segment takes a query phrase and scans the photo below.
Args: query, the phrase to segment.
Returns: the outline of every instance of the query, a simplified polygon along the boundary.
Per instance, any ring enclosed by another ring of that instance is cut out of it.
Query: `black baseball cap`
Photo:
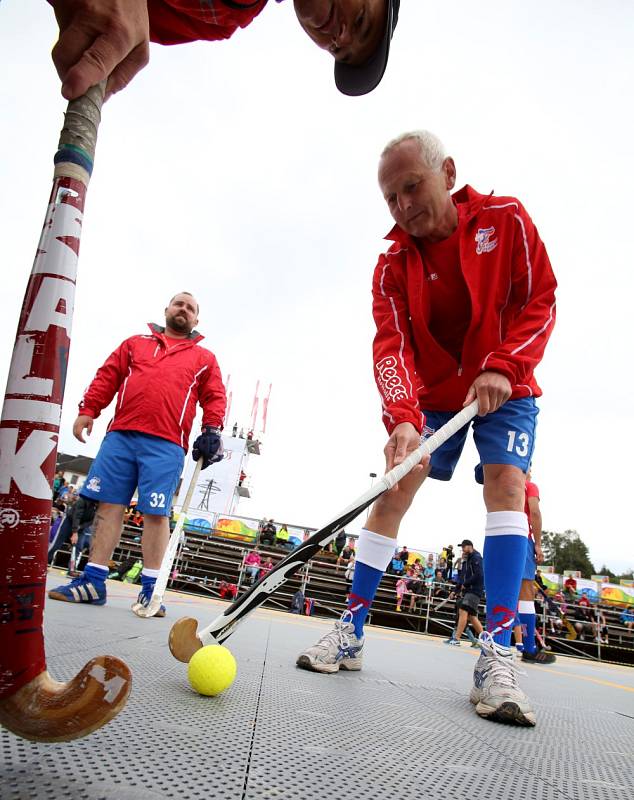
[[[470,546],[473,547],[473,543],[471,540],[467,539],[463,539],[463,541],[457,545],[460,547]]]
[[[358,65],[336,62],[334,72],[336,87],[344,94],[351,96],[359,96],[369,93],[378,86],[384,74],[388,61],[391,39],[398,20],[400,0],[387,0],[387,19],[385,32],[374,54],[363,64]]]

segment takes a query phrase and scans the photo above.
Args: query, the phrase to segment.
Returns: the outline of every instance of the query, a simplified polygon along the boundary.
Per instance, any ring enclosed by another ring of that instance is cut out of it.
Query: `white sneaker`
[[[481,654],[474,668],[474,685],[470,692],[470,700],[476,707],[476,711],[480,716],[500,722],[529,726],[534,726],[536,722],[535,714],[531,707],[528,698],[518,685],[518,674],[522,674],[514,663],[514,655],[511,649],[503,647],[495,643],[490,633],[484,631],[480,636]]]
[[[351,621],[353,615],[347,610],[335,624],[333,629],[323,636],[317,643],[300,654],[297,659],[296,663],[298,667],[324,673],[334,673],[341,669],[355,671],[361,670],[362,666],[364,638],[357,638],[354,627]]]

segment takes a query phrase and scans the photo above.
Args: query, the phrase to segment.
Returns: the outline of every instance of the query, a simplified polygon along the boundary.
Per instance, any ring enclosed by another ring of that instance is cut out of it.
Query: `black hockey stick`
[[[178,620],[171,629],[169,637],[169,646],[173,656],[187,664],[194,652],[205,645],[222,643],[234,630],[237,624],[263,603],[283,584],[331,541],[336,538],[337,534],[385,492],[392,488],[419,463],[426,454],[430,454],[473,419],[478,409],[477,401],[474,401],[428,438],[400,464],[384,475],[377,483],[334,519],[315,533],[281,561],[265,576],[252,586],[207,627],[197,633],[197,620],[185,617]]]

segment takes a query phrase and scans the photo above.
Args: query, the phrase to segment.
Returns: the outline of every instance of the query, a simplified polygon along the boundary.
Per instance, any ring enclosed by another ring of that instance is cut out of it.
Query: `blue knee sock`
[[[528,601],[520,600],[518,609],[519,613],[519,617],[523,630],[523,643],[525,651],[532,654],[536,652],[537,648],[535,632],[536,628],[536,615],[533,601]]]
[[[488,512],[485,533],[485,542],[483,551],[487,614],[487,629],[493,636],[495,642],[506,647],[510,647],[512,628],[515,622],[520,588],[525,564],[528,530],[528,520],[525,513],[512,511]]]
[[[151,595],[153,592],[157,577],[158,577],[159,570],[153,569],[143,568],[141,576],[142,590],[145,594]]]
[[[363,626],[382,577],[395,551],[396,543],[394,539],[363,529],[361,533],[357,544],[354,576],[348,602],[348,608],[351,613],[356,636],[360,638],[363,636]]]

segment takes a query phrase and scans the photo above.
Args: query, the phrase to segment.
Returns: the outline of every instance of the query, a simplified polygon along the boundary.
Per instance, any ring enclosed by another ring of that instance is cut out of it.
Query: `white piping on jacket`
[[[188,389],[182,410],[179,420],[179,425],[181,428],[181,446],[185,447],[184,442],[184,432],[182,428],[182,424],[189,399],[193,388],[197,381],[199,375],[208,369],[208,365],[206,365],[201,369],[194,375],[194,379],[190,385]]]
[[[530,344],[540,335],[544,332],[551,323],[553,319],[553,311],[555,307],[555,303],[554,301],[549,310],[549,316],[547,320],[541,328],[527,340],[512,351],[511,350],[511,355],[515,355],[523,349]]]
[[[125,379],[123,385],[119,400],[118,409],[119,411],[122,407],[123,401],[127,385],[127,383],[132,371],[132,365],[130,365],[128,369],[128,374]]]

